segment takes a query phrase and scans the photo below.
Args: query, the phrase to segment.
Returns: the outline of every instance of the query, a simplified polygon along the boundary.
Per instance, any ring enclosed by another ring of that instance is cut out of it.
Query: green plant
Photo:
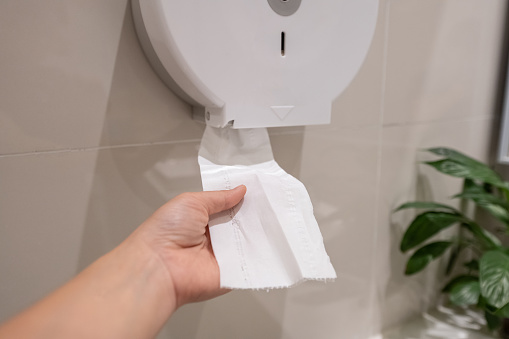
[[[502,245],[498,237],[454,207],[434,202],[413,201],[404,204],[395,209],[398,211],[409,208],[424,209],[425,211],[417,215],[409,225],[400,244],[400,251],[405,252],[414,250],[407,263],[405,274],[412,275],[422,270],[431,262],[450,250],[446,274],[450,276],[454,268],[458,271],[460,254],[468,248],[473,259],[462,263],[462,273],[452,278],[443,289],[452,303],[462,306],[473,305],[484,311],[488,326],[492,330],[500,328],[503,318],[509,318],[509,248]],[[434,148],[426,150],[441,157],[441,159],[424,163],[444,174],[464,179],[463,190],[451,198],[471,201],[481,208],[486,210],[503,225],[501,234],[509,234],[509,182],[504,181],[498,174],[486,165],[459,152],[446,148]],[[433,237],[440,232],[455,225],[461,226],[457,235],[445,241],[433,241]]]

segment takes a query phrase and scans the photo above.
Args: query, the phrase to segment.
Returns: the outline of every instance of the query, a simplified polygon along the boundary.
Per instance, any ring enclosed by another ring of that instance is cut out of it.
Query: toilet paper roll
[[[209,227],[212,245],[220,270],[221,287],[236,289],[265,289],[290,287],[304,280],[331,280],[337,277],[323,244],[323,239],[313,213],[312,205],[308,194],[303,184],[280,168],[274,160],[267,129],[246,129],[216,128],[207,126],[203,136],[198,157],[204,191],[231,189],[242,184],[246,185],[247,192],[243,200],[236,207],[212,216],[209,222]]]

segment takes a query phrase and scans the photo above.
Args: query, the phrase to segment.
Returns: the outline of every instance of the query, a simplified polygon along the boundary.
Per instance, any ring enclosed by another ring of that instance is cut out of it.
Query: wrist
[[[161,328],[177,307],[173,284],[169,272],[158,254],[152,250],[136,232],[105,256],[111,256],[108,258],[109,264],[116,267],[115,271],[119,279],[118,283],[120,289],[125,289],[125,293],[131,301],[139,317],[146,318],[140,323],[147,322],[152,323],[151,327]]]
[[[119,245],[119,255],[125,255],[131,258],[123,258],[124,261],[131,260],[132,274],[139,279],[141,284],[145,284],[157,293],[160,297],[169,307],[172,312],[176,309],[175,294],[174,284],[170,273],[166,264],[159,252],[154,249],[144,236],[143,234],[139,234],[135,231],[132,235]]]

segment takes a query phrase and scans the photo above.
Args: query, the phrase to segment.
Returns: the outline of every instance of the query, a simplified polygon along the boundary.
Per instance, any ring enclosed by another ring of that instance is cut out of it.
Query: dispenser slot
[[[285,37],[286,35],[284,31],[282,32],[281,33],[281,56],[285,56]]]

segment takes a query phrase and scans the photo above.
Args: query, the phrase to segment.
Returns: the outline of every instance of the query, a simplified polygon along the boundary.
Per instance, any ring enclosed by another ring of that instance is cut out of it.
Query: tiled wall
[[[304,182],[309,190],[331,259],[339,275],[335,284],[307,283],[292,289],[269,292],[234,292],[210,302],[185,306],[175,314],[161,333],[160,338],[368,338],[431,305],[437,273],[433,270],[409,280],[402,275],[404,259],[396,249],[404,226],[412,217],[412,211],[391,215],[391,209],[407,199],[423,198],[444,200],[456,190],[460,182],[440,176],[417,163],[426,157],[417,149],[439,145],[454,147],[482,159],[487,159],[496,125],[496,97],[506,4],[504,0],[382,0],[376,36],[364,66],[349,88],[334,103],[332,125],[271,130],[274,153],[281,166]],[[0,2],[0,256],[0,322],[50,292],[121,241],[157,207],[181,192],[202,190],[196,157],[203,126],[190,119],[191,109],[165,87],[150,68],[136,39],[128,0],[4,0]]]

